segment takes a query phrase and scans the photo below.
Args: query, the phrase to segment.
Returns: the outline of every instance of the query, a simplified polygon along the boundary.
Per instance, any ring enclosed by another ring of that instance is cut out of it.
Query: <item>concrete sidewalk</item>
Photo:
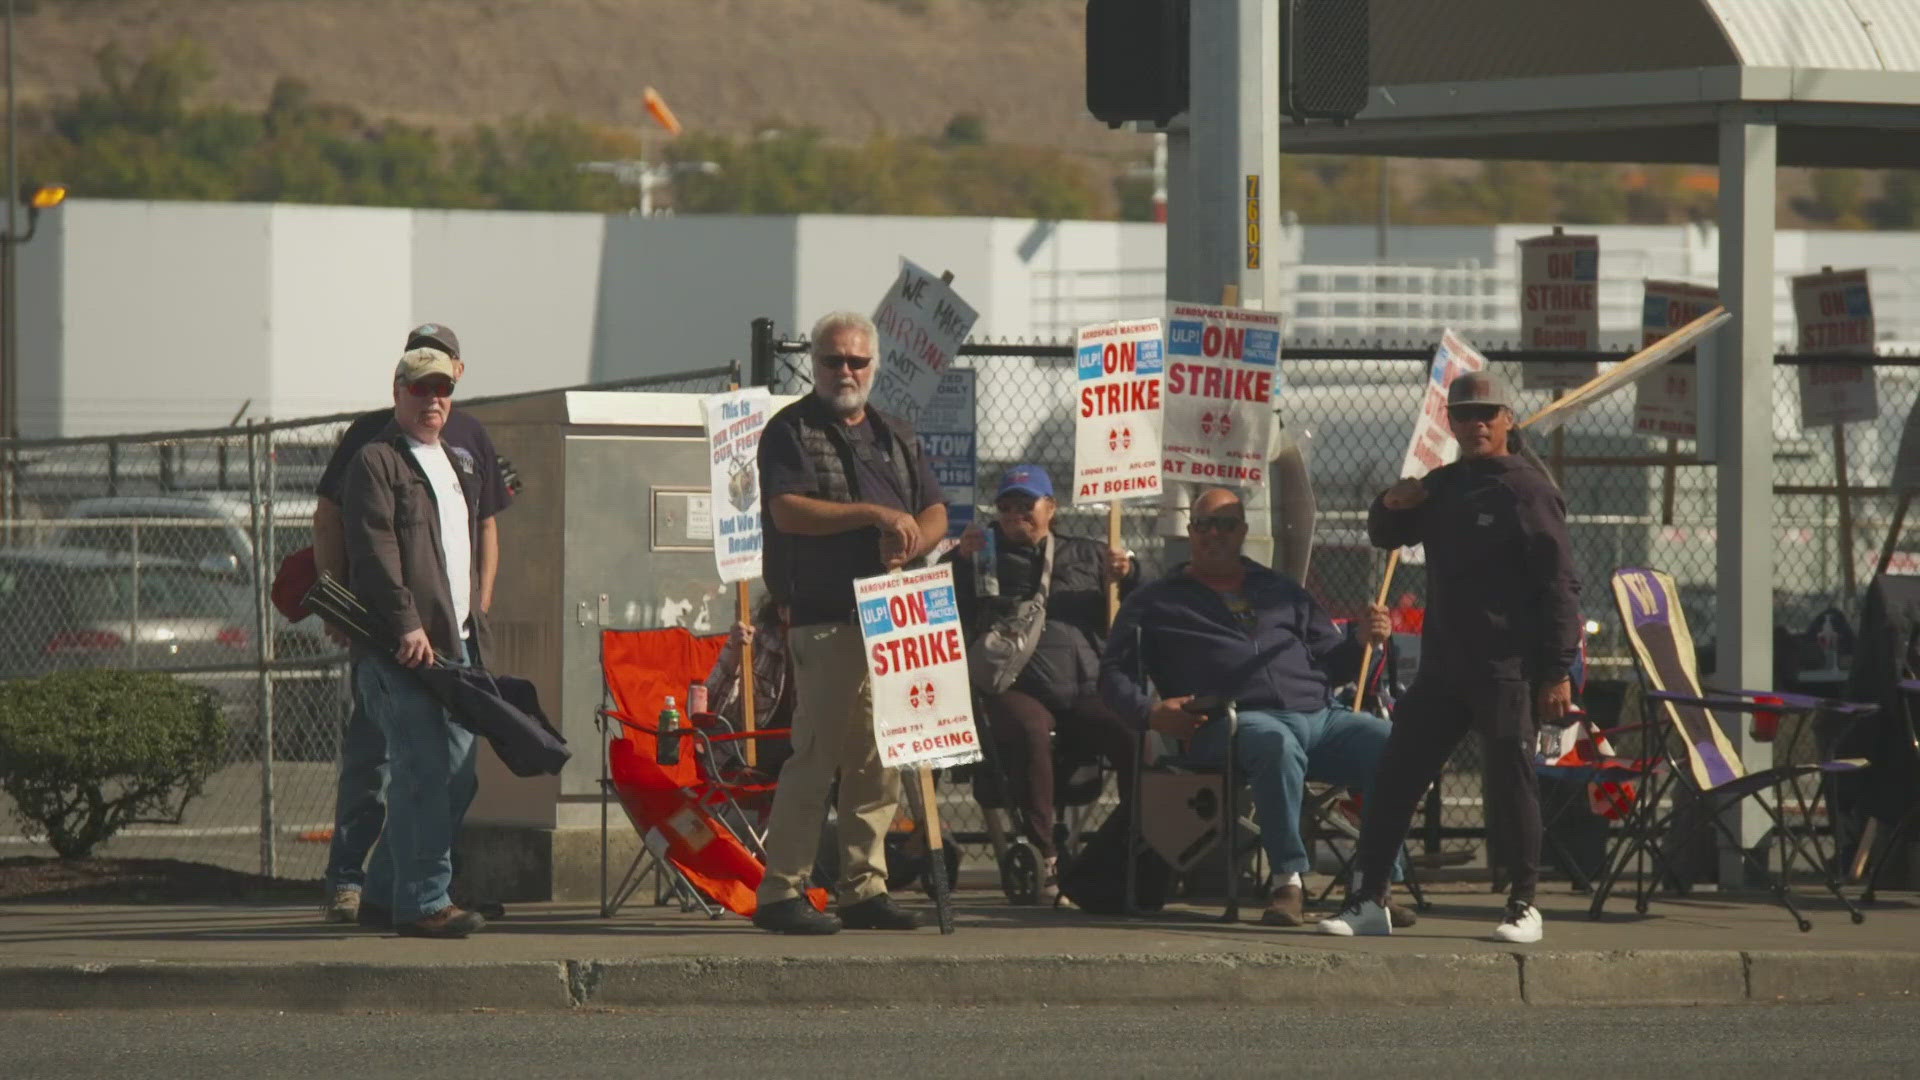
[[[1605,920],[1589,922],[1584,898],[1556,889],[1540,898],[1548,933],[1542,945],[1515,947],[1487,939],[1499,913],[1497,897],[1457,887],[1439,895],[1417,926],[1388,938],[1344,939],[1257,926],[1257,906],[1237,925],[1219,924],[1205,907],[1134,921],[1007,906],[996,893],[963,892],[958,933],[847,933],[825,938],[773,937],[730,915],[716,922],[667,907],[632,906],[611,920],[582,905],[522,905],[466,942],[423,941],[323,925],[316,907],[0,905],[0,1009],[181,1008],[428,1011],[682,1004],[1152,1004],[1260,1003],[1318,1007],[1485,1002],[1628,1005],[1920,998],[1920,896],[1891,893],[1856,926],[1836,904],[1809,898],[1803,906],[1815,928],[1803,935],[1779,906],[1755,896],[1657,898],[1648,916],[1634,916],[1630,898],[1617,898]]]

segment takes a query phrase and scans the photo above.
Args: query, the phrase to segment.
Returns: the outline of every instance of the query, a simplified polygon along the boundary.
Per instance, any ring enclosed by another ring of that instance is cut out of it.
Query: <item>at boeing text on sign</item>
[[[1792,281],[1794,307],[1799,330],[1798,347],[1802,353],[1836,353],[1869,356],[1874,354],[1875,321],[1867,272],[1863,269],[1796,276]],[[1798,374],[1803,428],[1815,428],[1876,419],[1879,413],[1875,372],[1870,364],[1800,365]]]
[[[1279,316],[1264,311],[1191,304],[1172,305],[1166,327],[1166,372],[1163,390],[1163,474],[1164,480],[1252,487],[1265,484],[1267,463],[1272,457],[1276,424],[1271,403],[1276,387],[1281,326]]]
[[[1074,502],[1078,505],[1157,495],[1161,490],[1163,342],[1160,319],[1110,322],[1081,328],[1077,335],[1078,396],[1076,421]]]
[[[709,446],[713,544],[717,568],[722,582],[748,581],[761,576],[762,544],[757,448],[771,410],[770,392],[764,387],[744,389],[701,399]]]
[[[971,690],[951,567],[945,563],[928,568],[856,580],[855,599],[871,682],[875,736],[882,763],[889,767],[945,767],[980,760],[980,748],[971,707]]]
[[[941,373],[948,369],[978,316],[958,295],[950,284],[903,257],[900,273],[874,312],[879,363],[870,398],[881,409],[917,425],[937,389]]]
[[[1670,362],[1665,367],[1637,383],[1633,430],[1639,434],[1691,439],[1697,437],[1696,369],[1691,364]],[[1649,280],[1645,283],[1642,347],[1650,346],[1718,305],[1717,288],[1682,282]]]
[[[1556,233],[1521,241],[1521,322],[1522,348],[1531,351],[1598,351],[1597,271],[1598,237]],[[1589,381],[1599,370],[1594,362],[1525,363],[1522,374],[1523,389],[1572,389]]]

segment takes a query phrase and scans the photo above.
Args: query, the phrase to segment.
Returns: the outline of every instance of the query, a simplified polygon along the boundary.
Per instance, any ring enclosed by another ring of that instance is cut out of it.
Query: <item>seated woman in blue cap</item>
[[[1041,466],[1023,463],[1007,470],[997,491],[994,521],[983,529],[976,521],[962,534],[953,559],[958,593],[969,642],[987,628],[989,619],[1040,591],[1050,545],[1052,557],[1045,624],[1036,647],[1003,693],[982,693],[990,729],[1014,777],[1024,779],[1009,796],[1020,800],[1030,838],[1045,861],[1041,903],[1050,905],[1058,898],[1052,739],[1055,732],[1103,755],[1121,774],[1120,792],[1130,794],[1135,735],[1098,697],[1099,655],[1108,631],[1107,582],[1118,581],[1123,595],[1137,583],[1140,570],[1130,553],[1093,540],[1059,535],[1052,528],[1057,508],[1050,478]]]

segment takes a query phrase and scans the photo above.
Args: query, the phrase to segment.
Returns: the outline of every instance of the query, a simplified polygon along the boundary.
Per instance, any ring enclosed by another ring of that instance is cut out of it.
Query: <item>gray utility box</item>
[[[498,522],[501,563],[491,615],[495,646],[490,668],[533,680],[549,716],[565,737],[574,755],[560,777],[516,778],[486,749],[481,750],[479,789],[458,848],[463,885],[470,893],[507,900],[585,899],[597,896],[600,865],[600,736],[593,719],[602,699],[599,634],[603,628],[645,628],[682,625],[697,633],[724,633],[736,612],[735,588],[719,582],[713,555],[706,442],[697,394],[561,391],[474,408],[501,454],[512,462],[525,486]],[[639,843],[615,806],[611,811],[615,860]]]

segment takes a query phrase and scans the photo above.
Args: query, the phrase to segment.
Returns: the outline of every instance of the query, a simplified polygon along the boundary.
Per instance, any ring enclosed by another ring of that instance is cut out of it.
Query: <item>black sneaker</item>
[[[391,908],[369,902],[363,899],[359,905],[356,922],[360,928],[383,931],[390,931],[395,928]]]
[[[919,916],[898,906],[889,895],[884,893],[839,909],[840,922],[848,929],[877,930],[915,930],[922,926]]]
[[[836,933],[842,928],[842,920],[833,915],[818,911],[807,899],[798,897],[758,906],[752,918],[753,925],[769,932],[800,935],[828,935]]]

